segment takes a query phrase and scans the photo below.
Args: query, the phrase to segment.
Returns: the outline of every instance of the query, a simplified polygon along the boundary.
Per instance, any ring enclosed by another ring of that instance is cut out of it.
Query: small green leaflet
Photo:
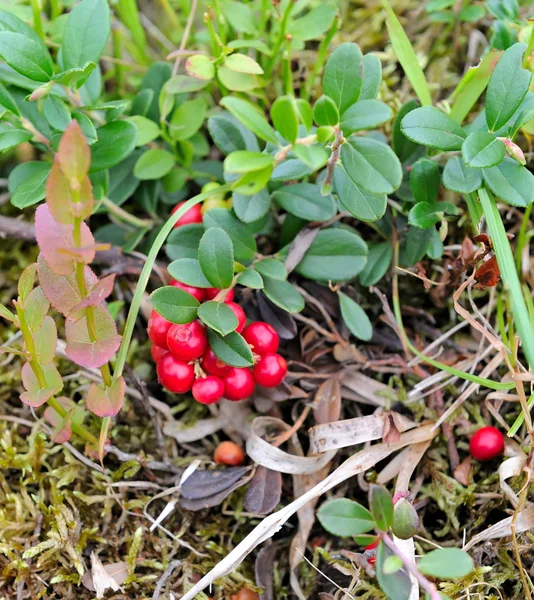
[[[182,283],[196,287],[206,288],[213,287],[208,279],[204,276],[198,260],[193,258],[181,258],[174,261],[169,265],[168,270],[169,273],[173,278]]]
[[[423,145],[446,151],[460,150],[465,138],[465,133],[459,124],[438,109],[430,106],[426,106],[408,112],[401,122],[401,131],[411,140]]]
[[[470,168],[466,166],[464,160],[458,156],[452,156],[447,162],[443,174],[443,183],[446,188],[457,193],[471,193],[481,187],[482,183],[482,172],[478,169]]]
[[[246,101],[236,97],[228,96],[220,100],[220,104],[236,117],[242,123],[260,138],[268,142],[278,145],[278,140],[274,131],[265,118],[253,105]]]
[[[299,123],[295,100],[289,96],[279,96],[272,105],[270,113],[273,124],[282,137],[290,143],[294,143],[298,136],[298,129]]]
[[[442,548],[444,549],[435,550],[427,554],[420,559],[417,564],[419,570],[424,573],[432,577],[441,578],[449,578],[454,579],[467,576],[474,568],[474,561],[467,553],[457,548]]]
[[[357,131],[364,130],[373,129],[387,121],[392,117],[392,111],[390,107],[382,102],[374,99],[362,99],[347,109],[341,116],[341,128],[345,136]]]
[[[358,219],[369,222],[375,221],[383,216],[385,212],[387,204],[387,198],[386,194],[377,194],[366,190],[358,185],[350,176],[343,164],[337,164],[334,169],[334,176],[333,180],[335,192],[336,192],[340,201],[347,210]]]
[[[326,221],[332,218],[337,212],[335,201],[331,195],[323,196],[320,189],[317,185],[309,183],[297,183],[299,184],[290,185],[283,187],[274,192],[272,197],[278,204],[288,212],[300,218],[310,221]]]
[[[386,488],[380,485],[371,484],[369,495],[369,501],[370,509],[376,524],[379,529],[386,531],[393,525],[394,509],[391,495]]]
[[[228,234],[222,229],[214,227],[207,230],[201,238],[198,251],[198,259],[203,273],[213,287],[220,289],[225,289],[230,287],[232,283],[234,271],[234,254],[232,242]]]
[[[237,279],[237,283],[246,287],[253,289],[263,289],[264,285],[262,277],[258,272],[250,268],[244,270],[238,275]]]
[[[282,281],[263,275],[264,287],[262,291],[269,300],[284,310],[290,313],[297,313],[303,310],[305,305],[303,296],[294,288],[292,284],[287,281]]]
[[[498,139],[495,135],[485,131],[475,131],[467,137],[462,146],[462,155],[466,165],[472,168],[487,168],[492,167],[500,163],[504,159],[505,153],[505,147],[502,141]]]
[[[278,280],[283,281],[287,279],[287,271],[284,263],[276,259],[270,258],[266,258],[257,262],[253,265],[256,270],[262,275]]]
[[[366,313],[357,303],[344,293],[338,291],[338,295],[340,303],[341,314],[345,323],[353,335],[357,338],[364,341],[368,341],[371,339],[373,331],[371,323]]]
[[[324,502],[317,512],[317,517],[322,526],[330,533],[342,537],[350,537],[371,531],[374,527],[374,519],[370,512],[360,504],[351,500],[344,498],[340,498]]]
[[[364,73],[363,68],[363,57],[358,44],[346,42],[338,46],[330,55],[325,66],[323,78],[323,86],[324,94],[333,99],[337,106],[341,114],[358,100],[362,89]]]
[[[235,330],[238,325],[238,320],[231,308],[222,302],[210,301],[202,303],[198,310],[198,317],[209,327],[213,329],[223,336],[225,336]]]
[[[253,365],[253,356],[250,348],[242,336],[235,331],[223,336],[212,329],[208,329],[208,339],[211,348],[218,358],[227,364],[236,367],[249,367]]]
[[[503,162],[496,166],[482,170],[483,177],[485,182],[492,192],[503,201],[515,206],[526,207],[534,202],[534,175],[527,169],[519,164],[511,158],[506,157]]]
[[[140,180],[153,180],[161,178],[171,171],[175,164],[175,159],[174,155],[167,151],[159,148],[151,148],[143,153],[136,162],[133,171],[133,175]]]
[[[197,318],[197,310],[200,305],[197,299],[192,296],[185,291],[171,285],[167,285],[156,290],[150,295],[150,302],[157,313],[172,323],[190,323]]]
[[[410,184],[414,197],[417,202],[427,202],[434,203],[437,199],[440,187],[440,175],[438,166],[434,161],[424,158],[418,160],[412,167],[410,174]]]

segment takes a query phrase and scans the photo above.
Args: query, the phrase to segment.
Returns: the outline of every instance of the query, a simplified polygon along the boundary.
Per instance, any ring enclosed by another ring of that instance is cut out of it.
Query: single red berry
[[[191,388],[195,379],[194,366],[176,358],[172,354],[168,353],[161,358],[157,365],[156,369],[159,382],[168,390],[172,392],[182,394],[188,392]]]
[[[242,334],[244,338],[251,347],[254,353],[263,356],[266,354],[276,353],[279,346],[279,336],[275,329],[268,323],[260,321],[255,321],[250,324],[244,329]]]
[[[216,464],[223,464],[233,466],[240,466],[245,460],[245,454],[242,448],[233,442],[229,441],[223,441],[216,447],[213,458]]]
[[[368,563],[374,566],[376,562],[376,556],[372,556],[368,558]]]
[[[239,333],[242,332],[246,324],[247,319],[244,311],[241,306],[234,302],[226,302],[227,306],[233,311],[238,320],[238,324],[235,330]]]
[[[277,387],[284,379],[287,372],[287,364],[284,358],[277,354],[266,354],[257,362],[253,368],[253,377],[258,384],[264,387]]]
[[[151,349],[151,354],[152,358],[156,364],[157,364],[162,357],[166,354],[168,353],[168,349],[152,344]]]
[[[203,291],[205,291],[205,300],[213,300],[222,290],[215,288],[207,288]],[[235,294],[233,287],[226,294],[224,298],[224,303],[228,303],[233,301]]]
[[[219,377],[223,377],[227,375],[231,371],[232,367],[228,365],[219,359],[215,354],[212,349],[208,346],[205,351],[202,357],[202,368],[206,371],[211,374]]]
[[[172,323],[153,310],[149,320],[147,330],[149,339],[156,345],[167,350],[167,334],[172,325]]]
[[[472,457],[479,461],[488,461],[502,454],[504,447],[504,436],[498,429],[492,426],[487,426],[478,430],[472,437],[470,441],[469,448]]]
[[[204,289],[191,286],[184,284],[173,279],[170,283],[171,286],[176,287],[190,294],[200,302],[204,301],[205,293]]]
[[[249,368],[232,368],[229,374],[223,378],[225,389],[224,395],[228,400],[235,401],[243,400],[251,396],[255,388],[255,381]]]
[[[203,218],[201,210],[201,206],[198,204],[191,208],[178,220],[174,226],[174,228],[189,224],[196,223],[203,223]],[[173,214],[187,201],[183,201],[179,203],[172,209],[171,214]]]
[[[186,361],[190,361],[200,357],[206,348],[207,344],[207,336],[204,328],[198,320],[187,324],[174,324],[169,330],[167,337],[167,342],[169,350],[176,358]]]
[[[206,377],[197,379],[192,386],[192,395],[197,401],[203,404],[212,404],[218,402],[224,393],[224,383],[220,377],[210,375]]]
[[[373,551],[378,547],[379,543],[379,539],[378,539],[374,542],[373,542],[365,547],[365,551]],[[373,554],[373,555],[367,558],[368,563],[372,565],[375,565],[376,561],[376,554]]]

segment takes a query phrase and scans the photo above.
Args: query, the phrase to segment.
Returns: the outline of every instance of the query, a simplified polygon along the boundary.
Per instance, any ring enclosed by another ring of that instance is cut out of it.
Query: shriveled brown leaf
[[[282,480],[281,473],[261,466],[258,466],[249,486],[243,501],[244,506],[247,511],[257,514],[269,514],[274,510],[280,501],[282,488]]]
[[[339,420],[341,409],[341,388],[339,379],[333,378],[324,381],[317,390],[314,401],[314,413],[315,421],[319,424],[327,423]]]

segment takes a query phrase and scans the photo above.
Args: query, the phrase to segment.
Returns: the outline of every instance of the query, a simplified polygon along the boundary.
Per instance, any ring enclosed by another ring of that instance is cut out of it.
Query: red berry
[[[379,539],[378,539],[374,542],[373,542],[365,547],[365,551],[372,551],[376,549],[378,547],[379,543]],[[367,559],[368,563],[372,565],[376,564],[376,554],[374,554],[368,558]]]
[[[223,377],[227,375],[231,371],[232,367],[228,365],[219,359],[215,354],[212,349],[208,346],[205,351],[202,357],[202,368],[212,375],[215,375],[219,377]]]
[[[213,300],[222,290],[215,288],[207,288],[204,290],[205,294],[205,300]],[[233,301],[235,294],[233,287],[226,294],[224,298],[224,303],[228,303]]]
[[[214,459],[215,463],[233,466],[238,466],[244,463],[245,458],[245,454],[242,448],[233,442],[229,441],[224,441],[219,444],[215,450],[214,455]]]
[[[159,346],[152,344],[151,349],[151,356],[155,363],[158,363],[161,358],[166,354],[168,353],[168,350]]]
[[[224,393],[224,385],[222,379],[212,375],[206,377],[197,379],[192,386],[192,395],[197,401],[203,404],[212,404],[218,402]]]
[[[373,550],[377,548],[379,544],[380,539],[376,539],[376,540],[365,547],[366,552],[367,551],[369,550]]]
[[[189,224],[196,223],[203,223],[203,218],[200,203],[191,208],[178,220],[174,226],[174,228]],[[179,203],[172,209],[171,214],[173,214],[187,201],[183,201]]]
[[[156,345],[167,350],[167,334],[172,325],[172,323],[153,310],[149,320],[147,330],[149,339]]]
[[[284,379],[287,372],[287,364],[284,358],[277,354],[266,354],[257,362],[253,368],[253,375],[256,383],[264,387],[277,387]]]
[[[198,321],[194,321],[188,324],[176,324],[171,327],[167,335],[167,341],[169,350],[176,358],[186,361],[190,361],[200,357],[204,351],[207,345],[207,336],[204,328]]]
[[[492,426],[487,426],[478,430],[472,437],[470,441],[469,447],[472,457],[479,461],[488,461],[502,454],[504,447],[504,436],[499,430]]]
[[[244,311],[241,306],[234,302],[226,302],[227,306],[233,311],[238,320],[238,324],[236,330],[239,334],[242,332],[246,324],[247,319]]]
[[[376,561],[376,556],[372,556],[368,558],[368,563],[372,565],[375,565]]]
[[[170,283],[170,285],[178,288],[190,294],[200,302],[204,301],[205,293],[204,289],[191,286],[184,284],[173,279]]]
[[[172,354],[168,353],[161,358],[157,365],[156,369],[159,382],[169,391],[182,394],[188,392],[191,388],[195,379],[194,367],[186,362],[176,359]]]
[[[243,400],[251,396],[255,388],[255,381],[249,368],[232,368],[229,374],[223,378],[225,387],[225,391],[224,395],[228,400],[235,401]]]
[[[275,329],[268,323],[260,321],[255,321],[248,325],[244,330],[242,334],[244,338],[251,347],[254,353],[263,356],[266,354],[276,353],[279,346],[279,336]]]

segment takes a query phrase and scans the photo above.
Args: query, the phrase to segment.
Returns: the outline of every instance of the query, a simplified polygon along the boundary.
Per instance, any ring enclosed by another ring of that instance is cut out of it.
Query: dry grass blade
[[[469,541],[463,549],[468,552],[474,546],[479,543],[487,540],[501,538],[512,535],[512,522],[514,517],[512,516],[502,520],[476,535]],[[534,528],[534,505],[530,505],[519,513],[515,521],[515,533],[517,535]]]
[[[342,384],[343,388],[347,388],[356,394],[358,401],[368,405],[385,407],[389,402],[393,402],[397,400],[397,394],[393,389],[386,385],[365,375],[358,371],[347,371],[343,376]],[[345,396],[342,389],[342,396]]]
[[[413,421],[397,413],[381,413],[317,425],[309,429],[310,449],[313,453],[325,452],[355,445],[369,441],[383,438],[389,425],[389,419],[392,418],[397,429],[402,432],[417,426]]]
[[[431,429],[433,424],[429,423],[401,435],[401,442],[385,444],[378,444],[354,454],[326,478],[307,492],[287,506],[266,518],[234,548],[231,552],[184,595],[182,600],[193,600],[195,596],[210,585],[217,579],[226,575],[234,570],[254,548],[271,537],[278,532],[287,520],[310,501],[322,495],[337,485],[358,474],[369,469],[393,453],[409,445],[431,440],[437,433]]]

